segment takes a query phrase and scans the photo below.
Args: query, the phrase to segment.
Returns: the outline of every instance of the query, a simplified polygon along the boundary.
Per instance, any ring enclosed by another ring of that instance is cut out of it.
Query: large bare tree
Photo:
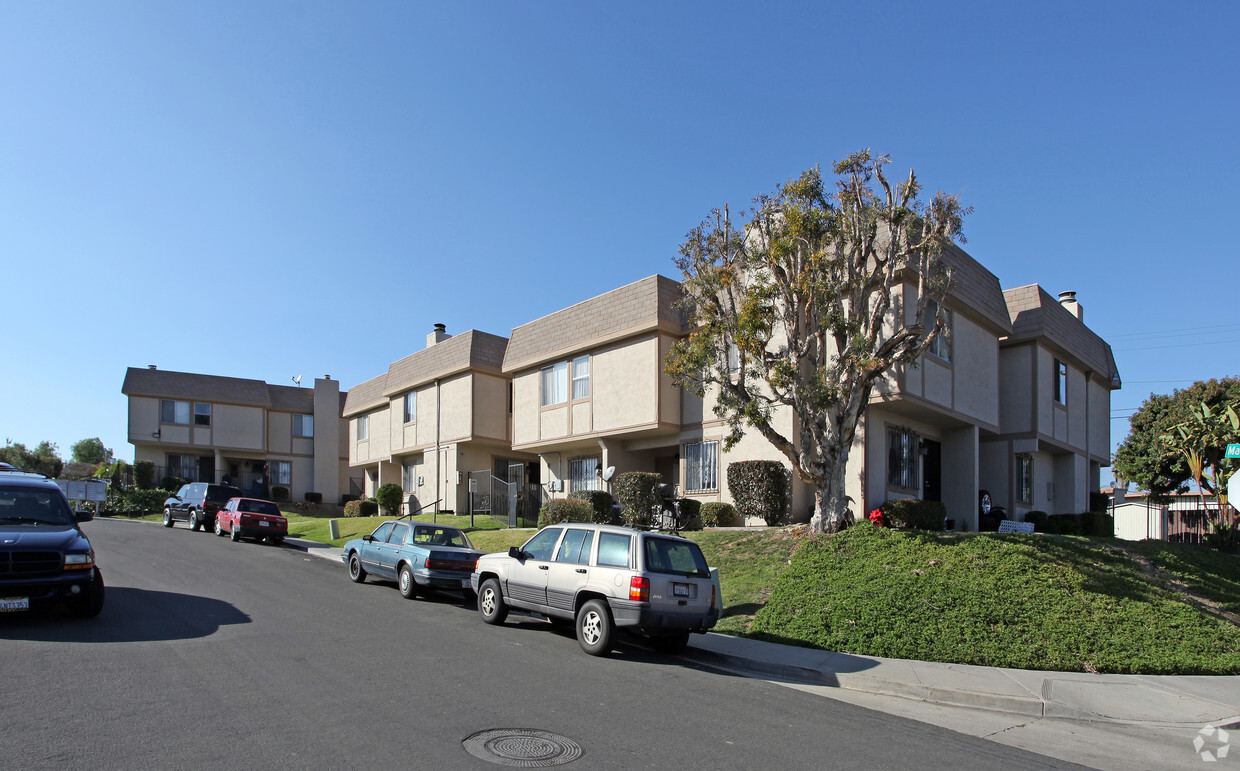
[[[665,367],[676,382],[700,396],[716,393],[715,410],[731,427],[724,445],[732,448],[750,426],[788,457],[796,474],[815,488],[814,529],[834,533],[853,522],[844,490],[846,467],[859,422],[877,382],[902,362],[916,362],[944,327],[943,300],[952,277],[941,261],[942,250],[952,241],[964,242],[961,219],[969,212],[955,196],[940,192],[927,201],[918,200],[922,187],[913,172],[893,185],[883,171],[891,160],[865,150],[834,164],[835,188],[828,191],[818,167],[811,168],[770,195],[757,196],[743,226],[734,226],[726,206],[688,233],[678,259],[692,332],[673,347]],[[784,408],[794,413],[793,430],[787,436],[776,429],[772,418]],[[913,319],[899,290],[906,282],[915,287]]]

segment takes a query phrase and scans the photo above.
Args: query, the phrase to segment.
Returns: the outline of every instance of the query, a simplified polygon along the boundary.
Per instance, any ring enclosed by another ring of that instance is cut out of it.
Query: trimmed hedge
[[[594,512],[589,501],[578,498],[566,498],[564,499],[553,499],[544,503],[539,512],[537,525],[540,529],[549,525],[565,521],[580,522],[591,522]]]
[[[1109,513],[1099,511],[1076,514],[1066,514],[1052,515],[1047,518],[1045,532],[1053,534],[1078,535],[1097,537],[1114,537],[1114,519]]]
[[[343,516],[348,517],[368,517],[377,516],[379,508],[378,502],[372,499],[362,499],[360,500],[351,500],[345,503],[343,510]]]
[[[1037,510],[1032,510],[1024,514],[1024,521],[1034,524],[1035,532],[1047,532],[1047,525],[1048,515],[1045,511]]]
[[[323,499],[322,493],[318,492],[306,492],[304,495],[304,500],[308,503],[317,504],[321,504]]]
[[[343,506],[347,505],[348,503],[357,501],[361,499],[361,496],[354,494],[342,494],[340,497],[340,505]]]
[[[163,504],[167,496],[166,490],[135,489],[121,491],[109,490],[107,494],[107,498],[101,510],[102,516],[118,516],[135,517],[158,513],[162,510]]]
[[[176,476],[164,476],[161,481],[161,489],[173,493],[177,492],[181,486],[189,483],[189,480]]]
[[[284,486],[273,486],[271,489],[271,496],[273,501],[280,502],[287,502],[290,498],[290,492],[288,488]]]
[[[738,526],[740,521],[737,511],[731,504],[719,502],[709,502],[701,505],[699,514],[703,527],[731,527]]]
[[[885,502],[879,507],[888,526],[914,530],[943,531],[946,508],[942,502],[916,499],[897,499]]]
[[[584,500],[590,504],[592,511],[592,522],[604,524],[613,524],[614,512],[614,498],[609,492],[601,490],[578,490],[570,494],[569,498]]]
[[[752,517],[762,518],[768,526],[784,525],[788,521],[791,483],[791,473],[781,462],[767,460],[730,462],[727,469],[727,483],[737,511],[745,519]]]
[[[375,499],[383,511],[386,516],[395,516],[399,515],[404,495],[403,490],[399,484],[391,483],[387,483],[380,486],[376,492]]]
[[[154,475],[155,465],[153,461],[147,460],[138,460],[133,464],[134,476],[134,480],[137,487],[142,490],[151,490],[154,486]]]
[[[648,526],[652,524],[654,510],[662,505],[659,489],[662,479],[660,474],[651,472],[626,472],[617,476],[614,483],[615,497],[621,508],[621,516],[626,524],[633,525]]]
[[[701,514],[702,503],[695,499],[685,498],[679,500],[680,514],[680,521],[683,525],[682,529],[688,531],[695,531],[704,529]]]

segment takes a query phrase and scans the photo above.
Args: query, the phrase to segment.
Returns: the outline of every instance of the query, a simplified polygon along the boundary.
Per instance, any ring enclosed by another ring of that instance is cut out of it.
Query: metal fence
[[[536,526],[538,509],[541,505],[539,486],[517,481],[508,482],[495,476],[488,470],[468,472],[469,509],[472,516],[488,516],[505,526],[522,527]]]
[[[1175,543],[1187,543],[1200,544],[1205,542],[1205,537],[1210,531],[1211,518],[1219,516],[1217,509],[1172,509],[1167,511],[1167,527],[1165,540]]]

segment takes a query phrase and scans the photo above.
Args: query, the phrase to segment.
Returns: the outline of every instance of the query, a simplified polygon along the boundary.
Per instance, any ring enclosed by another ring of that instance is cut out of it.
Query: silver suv
[[[521,547],[511,547],[508,552],[482,555],[470,579],[483,620],[489,624],[502,624],[510,609],[540,614],[555,622],[574,622],[580,647],[591,655],[604,655],[612,649],[617,629],[646,635],[657,650],[676,654],[685,648],[690,632],[704,633],[717,623],[722,603],[719,588],[697,543],[681,537],[608,525],[568,522],[543,528]]]

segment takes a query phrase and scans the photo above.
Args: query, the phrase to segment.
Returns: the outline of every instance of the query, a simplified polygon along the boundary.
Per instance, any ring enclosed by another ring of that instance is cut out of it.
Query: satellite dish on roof
[[[602,475],[603,482],[609,482],[614,475],[616,471],[615,466],[608,466]]]
[[[293,382],[299,387],[301,382],[302,376],[300,373],[292,378]]]

